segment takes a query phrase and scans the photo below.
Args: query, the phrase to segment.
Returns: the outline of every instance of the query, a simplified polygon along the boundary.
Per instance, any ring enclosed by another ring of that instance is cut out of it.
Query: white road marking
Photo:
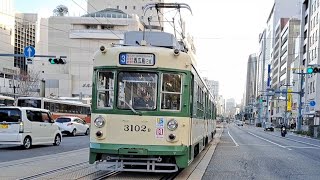
[[[286,139],[296,142],[308,145],[318,147],[320,148],[320,145],[318,145],[310,143],[297,140],[286,137],[285,139]],[[268,134],[276,137],[279,137],[273,134]]]
[[[298,148],[303,149],[320,149],[319,147],[314,147],[306,146],[308,147],[294,146],[285,146],[287,147],[296,148],[300,149]]]
[[[313,146],[320,148],[320,146],[318,145],[313,144],[301,141],[289,138],[286,138],[286,139],[296,142],[308,145]]]
[[[296,135],[296,134],[292,132],[291,134],[290,132],[290,135],[303,138],[306,139],[313,140],[314,141],[318,141],[319,143],[320,140],[308,137],[305,137],[300,135]]]
[[[268,142],[270,143],[278,146],[285,149],[292,150],[292,149],[286,147],[274,142],[267,139],[261,137],[250,132],[247,132],[250,134],[258,138]]]
[[[229,131],[228,130],[228,134],[233,141],[237,148],[239,145],[234,139],[231,135]]]

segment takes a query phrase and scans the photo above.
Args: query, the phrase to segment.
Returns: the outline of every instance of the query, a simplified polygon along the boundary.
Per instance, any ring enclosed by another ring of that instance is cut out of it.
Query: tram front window
[[[118,76],[118,101],[117,106],[121,109],[130,109],[132,108],[142,110],[156,110],[157,84],[157,79],[158,77],[156,73],[134,72],[120,72]]]

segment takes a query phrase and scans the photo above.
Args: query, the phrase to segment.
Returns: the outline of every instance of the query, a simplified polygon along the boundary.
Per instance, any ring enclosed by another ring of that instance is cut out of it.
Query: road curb
[[[190,166],[182,171],[175,179],[191,180],[200,179],[201,179],[205,172],[215,150],[217,145],[220,141],[221,136],[224,130],[223,126],[221,126],[220,130],[217,130],[217,132],[213,140],[206,149],[199,154],[194,160]]]

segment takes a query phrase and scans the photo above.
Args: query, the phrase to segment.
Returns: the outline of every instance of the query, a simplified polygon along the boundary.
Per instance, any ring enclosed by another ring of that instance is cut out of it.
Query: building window
[[[308,38],[307,37],[307,30],[305,30],[304,33],[304,39]]]
[[[313,92],[315,92],[315,80],[313,83]]]
[[[119,6],[117,6],[117,9],[119,9]]]
[[[127,6],[125,6],[125,9],[127,9]]]
[[[97,25],[87,25],[86,28],[89,29],[97,29]]]
[[[306,16],[305,19],[305,26],[308,22],[308,16]]]
[[[102,24],[101,29],[105,29],[112,30],[114,29],[114,26],[112,25],[103,25]]]
[[[310,88],[309,93],[310,91],[310,95],[312,92],[312,88],[313,82],[311,82],[309,86]]]
[[[133,10],[137,9],[136,8],[136,6],[133,6]]]

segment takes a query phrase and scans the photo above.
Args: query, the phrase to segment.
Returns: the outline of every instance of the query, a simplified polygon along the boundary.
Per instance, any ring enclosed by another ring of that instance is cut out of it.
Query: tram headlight
[[[94,125],[99,128],[103,127],[105,124],[105,119],[101,116],[97,117],[94,121]]]
[[[169,120],[167,124],[167,128],[172,131],[175,131],[173,130],[177,129],[178,125],[178,122],[176,120],[172,119],[170,120]]]

